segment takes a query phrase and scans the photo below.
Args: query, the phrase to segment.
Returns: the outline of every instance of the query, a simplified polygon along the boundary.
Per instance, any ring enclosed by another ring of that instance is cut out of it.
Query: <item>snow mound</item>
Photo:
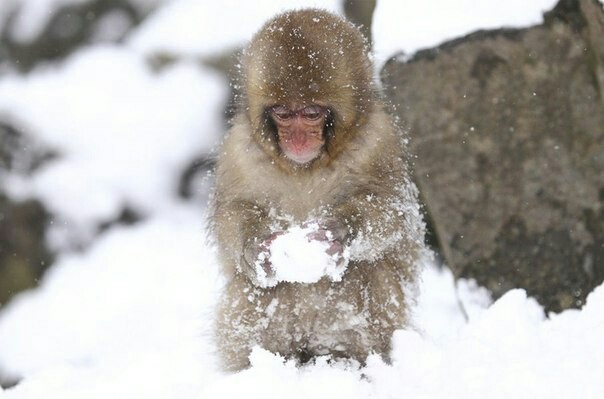
[[[345,363],[329,363],[327,357],[320,358],[313,364],[302,368],[297,367],[293,361],[286,361],[281,357],[256,346],[251,353],[250,360],[253,366],[248,370],[226,376],[219,376],[215,384],[211,385],[197,397],[202,398],[211,398],[238,399],[244,396],[251,398],[273,398],[304,399],[308,398],[343,399],[365,398],[374,397],[372,393],[373,389],[369,382],[362,380],[362,371]]]
[[[210,320],[200,321],[205,312],[209,314],[221,286],[217,267],[206,259],[213,259],[212,249],[203,244],[203,215],[194,207],[173,208],[169,215],[155,217],[132,227],[114,228],[97,241],[87,252],[63,254],[43,278],[40,288],[22,293],[1,310],[0,317],[0,363],[3,373],[16,376],[35,374],[64,362],[88,368],[146,354],[150,348],[163,353],[181,349],[179,342],[198,342],[202,334],[209,330]]]

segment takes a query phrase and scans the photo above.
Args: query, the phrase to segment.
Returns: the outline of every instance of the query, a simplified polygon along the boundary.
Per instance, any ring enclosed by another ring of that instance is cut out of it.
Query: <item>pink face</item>
[[[269,112],[271,117],[277,128],[280,148],[288,159],[298,164],[303,165],[308,163],[319,157],[325,141],[323,134],[327,116],[329,112],[327,108],[317,105],[312,105],[300,107],[289,107],[282,105],[278,105],[270,108]]]

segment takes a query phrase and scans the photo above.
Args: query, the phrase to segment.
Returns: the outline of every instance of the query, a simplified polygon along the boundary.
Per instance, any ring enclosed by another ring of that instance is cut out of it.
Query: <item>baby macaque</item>
[[[254,37],[243,55],[241,83],[243,94],[233,124],[220,149],[212,208],[212,226],[227,284],[217,312],[216,340],[223,367],[228,370],[239,370],[248,366],[251,349],[256,345],[302,363],[320,355],[357,359],[362,364],[371,352],[389,358],[392,332],[407,325],[418,269],[418,258],[424,253],[424,227],[417,198],[417,190],[410,180],[404,136],[386,112],[373,79],[372,66],[363,36],[355,26],[338,16],[315,8],[282,13],[268,22]],[[300,246],[309,244],[307,251],[286,250],[295,236]]]

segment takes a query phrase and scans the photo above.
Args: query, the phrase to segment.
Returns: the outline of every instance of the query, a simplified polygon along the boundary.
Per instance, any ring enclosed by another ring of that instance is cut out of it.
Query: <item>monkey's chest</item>
[[[308,217],[313,216],[320,210],[337,205],[338,198],[346,197],[346,193],[341,192],[354,186],[352,185],[342,186],[338,186],[329,179],[319,179],[316,181],[305,181],[285,186],[273,185],[273,190],[270,196],[265,197],[267,202],[264,206],[270,209],[274,209],[279,215],[286,216],[290,216],[299,221],[305,221]]]

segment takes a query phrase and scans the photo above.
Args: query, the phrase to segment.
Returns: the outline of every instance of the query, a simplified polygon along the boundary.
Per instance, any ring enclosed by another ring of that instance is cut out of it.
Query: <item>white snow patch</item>
[[[433,264],[428,263],[420,268],[423,272],[421,276],[419,287],[419,297],[417,305],[413,313],[413,324],[424,335],[432,340],[439,341],[447,339],[453,333],[463,327],[467,323],[459,306],[453,275],[447,267],[438,268]]]
[[[115,218],[125,204],[144,213],[153,213],[171,205],[177,192],[177,177],[194,157],[208,152],[218,141],[223,130],[221,112],[226,99],[227,85],[218,74],[190,63],[181,63],[159,74],[154,74],[140,57],[123,48],[112,46],[97,46],[77,53],[62,65],[22,77],[11,76],[0,80],[0,113],[26,125],[41,142],[58,152],[61,157],[50,162],[30,179],[14,182],[8,187],[14,196],[34,196],[40,198],[60,220],[73,226],[80,236],[85,235],[85,227]]]
[[[542,309],[521,290],[513,290],[506,294],[482,315],[451,335],[446,342],[434,342],[415,332],[401,331],[395,334],[392,367],[377,362],[368,366],[366,372],[376,388],[376,397],[479,398],[541,398],[546,397],[557,398],[578,397],[595,399],[603,396],[604,390],[599,377],[604,371],[604,348],[599,342],[604,331],[604,286],[599,286],[589,297],[586,305],[581,311],[571,310],[549,320],[544,320]]]
[[[372,31],[376,64],[380,65],[390,57],[402,51],[410,55],[421,49],[436,46],[447,40],[462,36],[480,29],[494,29],[504,27],[521,28],[541,23],[543,19],[542,15],[556,4],[558,0],[510,0],[506,1],[492,0],[434,0],[419,2],[391,0],[379,0],[377,4],[372,25]]]
[[[173,208],[170,213],[131,227],[114,228],[97,241],[89,251],[79,254],[62,255],[45,276],[39,289],[19,294],[0,314],[0,366],[3,372],[13,375],[31,375],[65,364],[87,368],[145,355],[152,351],[179,351],[183,348],[179,342],[195,345],[209,330],[211,310],[221,285],[211,249],[204,245],[203,217],[198,209],[181,208]]]
[[[251,398],[283,398],[302,399],[309,398],[344,399],[367,398],[372,397],[373,386],[367,381],[362,380],[361,371],[342,363],[328,364],[327,358],[319,358],[316,364],[298,369],[293,362],[286,362],[279,356],[259,348],[255,348],[250,357],[253,368],[233,375],[222,376],[199,395],[200,398],[215,398],[238,399],[244,396]]]
[[[236,0],[209,1],[187,0],[175,0],[150,17],[129,41],[129,44],[142,53],[166,52],[171,54],[188,55],[205,55],[222,52],[235,47],[246,45],[257,30],[270,18],[278,13],[288,9],[314,6],[333,11],[339,13],[341,6],[339,0],[262,0],[251,2],[243,2]]]

